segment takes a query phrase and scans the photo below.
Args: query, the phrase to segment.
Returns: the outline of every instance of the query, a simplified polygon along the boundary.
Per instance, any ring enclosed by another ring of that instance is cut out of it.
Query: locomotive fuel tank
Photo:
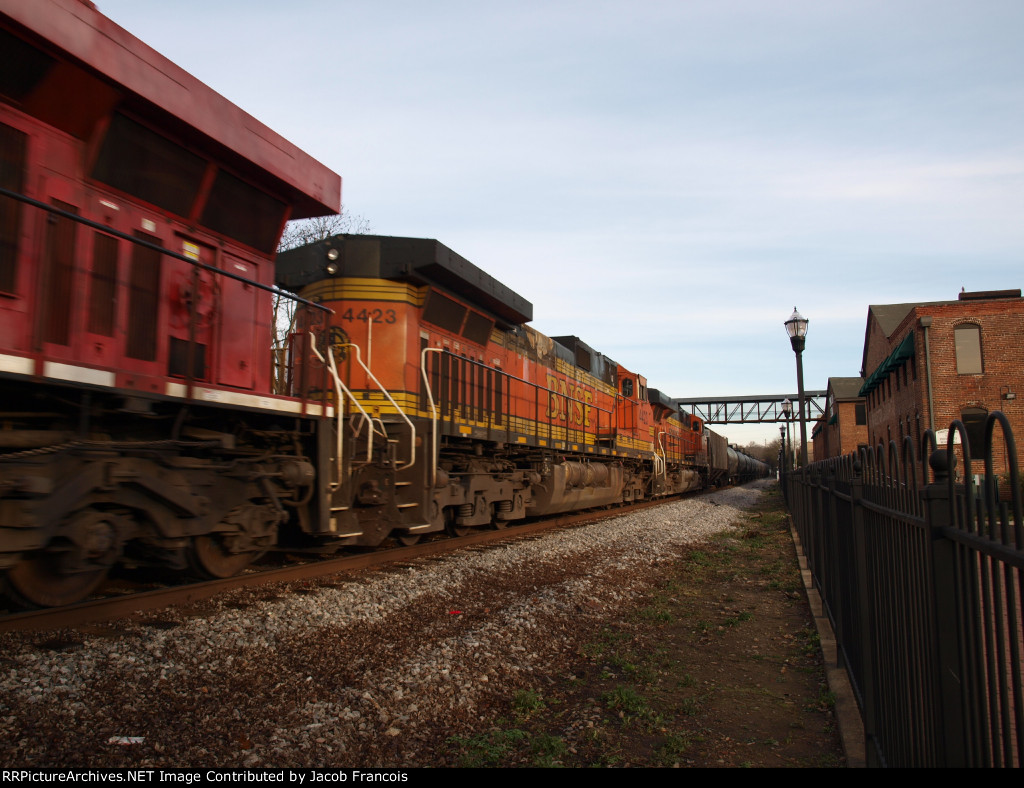
[[[608,505],[622,502],[624,475],[622,464],[616,463],[605,463],[574,461],[567,461],[544,467],[540,482],[531,487],[532,498],[527,510],[528,515],[535,516]]]

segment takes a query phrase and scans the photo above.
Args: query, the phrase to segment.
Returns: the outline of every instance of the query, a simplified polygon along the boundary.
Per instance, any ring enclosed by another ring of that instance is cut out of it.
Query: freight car
[[[765,472],[766,466],[732,449],[710,451],[724,443],[691,414],[681,413],[669,397],[647,386],[646,379],[573,336],[546,337],[527,325],[533,308],[524,299],[439,242],[427,239],[339,235],[277,256],[277,284],[332,309],[325,325],[305,309],[298,317],[290,342],[289,394],[302,398],[326,397],[335,411],[336,435],[345,437],[327,458],[338,474],[331,499],[320,508],[331,520],[320,528],[351,544],[376,544],[392,531],[407,544],[428,533],[504,524],[525,517],[680,493]],[[319,349],[316,337],[330,339]]]
[[[737,447],[729,445],[725,437],[716,434],[709,429],[705,429],[705,440],[707,448],[708,470],[707,480],[709,485],[720,486],[731,484],[744,483],[764,476],[767,472],[766,464],[747,454]]]
[[[79,0],[0,0],[0,151],[0,562],[6,594],[22,606],[60,606],[86,597],[118,561],[217,578],[236,573],[268,548],[328,553],[346,545],[377,545],[390,537],[409,544],[428,532],[502,526],[525,517],[690,491],[748,471],[711,452],[712,432],[633,372],[572,336],[549,338],[530,328],[531,304],[435,240],[338,236],[273,258],[286,220],[338,212],[341,179]],[[270,354],[276,332],[274,298],[293,304],[294,316],[286,347]]]

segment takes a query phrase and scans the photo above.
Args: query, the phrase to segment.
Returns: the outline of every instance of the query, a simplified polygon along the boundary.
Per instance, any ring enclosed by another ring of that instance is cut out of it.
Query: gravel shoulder
[[[816,640],[778,494],[759,483],[535,538],[303,585],[242,590],[196,606],[60,633],[7,634],[0,637],[0,745],[8,766],[290,766],[819,766],[843,764]]]

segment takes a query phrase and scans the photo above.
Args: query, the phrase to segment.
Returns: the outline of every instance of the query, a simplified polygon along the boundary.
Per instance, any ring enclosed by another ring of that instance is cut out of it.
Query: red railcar
[[[309,484],[314,404],[274,395],[271,377],[273,255],[286,220],[338,212],[341,178],[79,0],[0,0],[0,290],[0,562],[13,595],[31,604],[58,604],[78,598],[96,583],[112,563],[124,557],[178,567],[190,560],[206,573],[226,574],[277,540],[275,529],[286,519],[281,499],[301,497]],[[281,417],[298,415],[309,422],[284,424]]]

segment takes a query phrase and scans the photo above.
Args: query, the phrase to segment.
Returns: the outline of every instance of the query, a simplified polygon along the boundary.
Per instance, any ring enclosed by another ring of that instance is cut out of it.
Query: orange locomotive
[[[436,240],[371,236],[338,236],[278,255],[277,284],[334,310],[327,326],[299,317],[291,337],[289,394],[306,398],[326,395],[335,406],[339,439],[330,461],[338,473],[331,499],[319,508],[330,520],[321,530],[352,544],[378,544],[392,529],[404,543],[445,528],[457,534],[472,526],[503,526],[510,520],[688,491],[706,485],[708,469],[702,421],[680,413],[671,400],[648,386],[646,380],[572,336],[549,338],[528,327],[532,305]]]

